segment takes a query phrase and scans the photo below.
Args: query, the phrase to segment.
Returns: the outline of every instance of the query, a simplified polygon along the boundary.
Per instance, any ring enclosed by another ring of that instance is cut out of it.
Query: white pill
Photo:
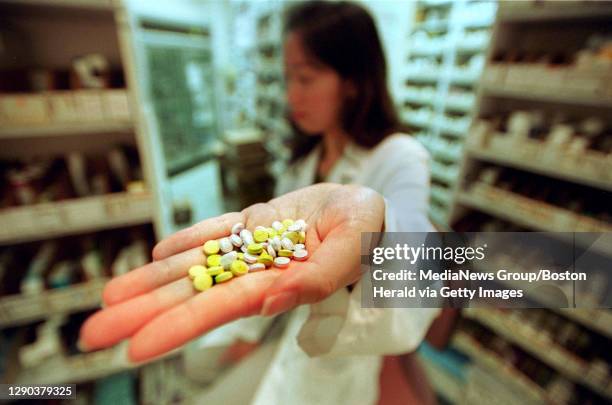
[[[267,228],[263,226],[257,226],[255,229],[255,231],[260,230],[267,231]]]
[[[224,267],[224,269],[228,269],[233,261],[237,259],[238,255],[238,252],[234,251],[227,253],[222,256],[220,261],[220,265]]]
[[[308,251],[304,249],[300,249],[293,252],[293,258],[298,261],[306,260],[308,257]]]
[[[266,249],[269,255],[273,257],[274,259],[277,256],[276,251],[272,246],[273,245],[268,244],[267,248]]]
[[[244,229],[240,232],[240,236],[244,244],[249,245],[253,243],[254,243],[253,234],[248,229]]]
[[[231,233],[234,234],[240,234],[241,231],[245,229],[245,227],[243,223],[239,222],[232,226]]]
[[[230,236],[230,240],[234,247],[241,247],[243,244],[243,242],[239,235],[235,234],[233,234]]]
[[[305,249],[305,245],[303,244],[295,244],[294,249],[295,247],[296,252],[297,250],[301,250]]]
[[[276,251],[280,251],[282,248],[281,240],[278,236],[274,236],[276,237],[272,238],[272,243],[271,241],[272,246]]]
[[[245,253],[243,256],[244,261],[247,263],[252,264],[257,262],[258,258],[259,257],[248,253]]]
[[[240,250],[244,253],[248,253],[248,249],[246,244],[243,244],[240,248]]]
[[[292,250],[294,249],[294,245],[292,241],[288,238],[284,238],[281,240],[281,244],[283,248],[288,250]]]
[[[274,260],[274,266],[280,268],[285,268],[289,266],[290,260],[288,257],[276,257]]]
[[[296,223],[295,223],[287,228],[287,230],[290,232],[300,232],[302,230],[302,226]]]
[[[233,245],[229,238],[226,237],[219,240],[219,244],[221,252],[226,253],[228,253],[232,251],[233,249]]]
[[[279,221],[274,221],[272,224],[272,229],[273,227],[276,231],[280,231],[283,227],[283,224]]]
[[[299,220],[295,221],[294,225],[299,225],[301,229],[299,230],[302,231],[306,231],[307,227],[307,225],[306,221],[302,219],[297,219]]]
[[[262,263],[254,263],[249,265],[249,272],[255,272],[259,271],[267,269],[266,268],[266,266]]]

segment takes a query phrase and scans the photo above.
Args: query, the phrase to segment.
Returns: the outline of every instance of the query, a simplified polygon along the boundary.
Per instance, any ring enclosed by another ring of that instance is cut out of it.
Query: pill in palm
[[[301,261],[306,260],[309,255],[305,245],[307,223],[302,219],[294,220],[286,218],[281,221],[275,221],[268,227],[260,225],[256,226],[253,231],[247,229],[243,223],[236,223],[231,228],[231,234],[217,239],[206,241],[202,247],[205,254],[204,265],[200,264],[191,266],[188,271],[188,277],[193,280],[194,289],[202,292],[216,284],[225,283],[235,277],[243,276],[251,272],[257,272],[273,266],[280,269],[288,268],[292,260]]]
[[[206,273],[207,269],[205,266],[201,265],[194,265],[189,268],[188,273],[189,276],[192,280],[196,278],[198,275]]]
[[[295,260],[302,261],[306,260],[308,257],[308,251],[304,249],[300,249],[293,252],[293,257]]]
[[[236,235],[240,234],[241,231],[245,229],[245,227],[243,223],[240,222],[233,225],[231,231],[232,234],[236,234]]]
[[[220,251],[219,242],[216,240],[209,240],[204,244],[203,248],[204,252],[207,255],[211,255],[216,254]]]
[[[226,253],[233,251],[234,246],[229,238],[226,237],[219,240],[219,244],[221,252]]]
[[[225,271],[220,274],[216,276],[215,277],[215,282],[218,283],[222,283],[228,281],[232,278],[233,278],[233,274],[232,273],[228,271]]]
[[[207,257],[207,266],[210,267],[219,266],[221,261],[221,256],[217,254],[214,254]]]
[[[264,270],[266,269],[266,266],[262,263],[252,263],[254,264],[250,264],[248,268],[249,268],[249,272],[254,272]]]
[[[280,268],[287,268],[290,262],[290,258],[286,257],[276,257],[278,258],[274,259],[274,266]]]
[[[232,262],[231,267],[231,273],[235,276],[241,276],[247,274],[249,270],[249,268],[248,264],[243,261],[239,260],[236,260]]]
[[[243,242],[239,235],[235,234],[233,234],[230,236],[230,240],[233,246],[237,247],[241,247],[243,244]]]
[[[195,278],[193,282],[194,287],[199,291],[204,291],[208,289],[213,286],[213,281],[212,277],[208,274],[204,273],[200,274],[198,274]]]
[[[209,267],[205,272],[211,276],[216,276],[220,274],[224,271],[224,268],[221,266],[216,266],[212,267]]]

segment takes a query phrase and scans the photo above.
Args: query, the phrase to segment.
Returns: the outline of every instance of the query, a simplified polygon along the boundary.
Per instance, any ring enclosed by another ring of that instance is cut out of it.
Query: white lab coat
[[[287,325],[265,369],[253,370],[261,379],[252,397],[251,404],[258,405],[313,404],[321,405],[356,404],[374,404],[378,397],[378,377],[382,362],[382,355],[403,353],[415,350],[422,340],[431,322],[439,314],[439,309],[397,308],[361,308],[361,281],[350,292],[343,288],[317,304],[299,307],[291,312]],[[427,219],[429,188],[428,152],[413,138],[402,134],[393,134],[371,150],[349,143],[325,180],[329,182],[346,184],[353,183],[371,187],[385,198],[385,231],[426,232],[435,230]],[[278,195],[313,184],[320,151],[319,145],[307,156],[287,170],[279,180],[276,191]],[[237,336],[244,338],[254,334],[252,327],[257,323],[245,319]]]

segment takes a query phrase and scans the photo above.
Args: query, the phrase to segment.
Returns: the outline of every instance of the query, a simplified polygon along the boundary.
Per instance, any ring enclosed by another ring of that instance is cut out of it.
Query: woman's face
[[[291,33],[287,36],[284,46],[284,57],[287,99],[293,121],[304,132],[310,134],[322,133],[340,128],[340,110],[343,99],[342,80],[338,74],[332,69],[321,65],[308,56],[303,47],[299,36],[295,33]]]

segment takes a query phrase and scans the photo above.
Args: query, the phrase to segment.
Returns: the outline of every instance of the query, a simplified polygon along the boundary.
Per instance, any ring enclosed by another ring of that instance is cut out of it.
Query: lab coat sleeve
[[[350,294],[347,289],[341,289],[326,299],[310,306],[310,316],[303,326],[298,337],[299,346],[310,356],[325,355],[329,356],[350,355],[379,355],[396,354],[414,351],[422,341],[431,323],[440,312],[439,308],[362,308],[361,301],[362,282],[358,281]],[[376,169],[371,171],[377,177],[369,180],[385,198],[385,232],[427,232],[435,230],[427,219],[428,197],[429,192],[428,153],[418,145],[409,145],[405,148],[394,146],[381,153],[380,166],[375,163]]]

